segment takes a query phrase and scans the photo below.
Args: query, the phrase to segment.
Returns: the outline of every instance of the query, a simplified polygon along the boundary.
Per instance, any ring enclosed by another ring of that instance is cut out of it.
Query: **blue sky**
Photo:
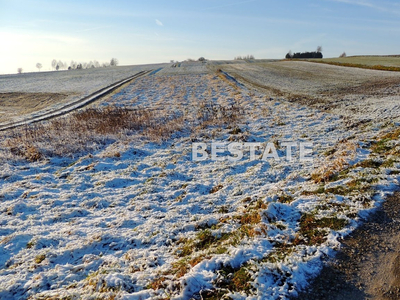
[[[16,72],[18,67],[22,67],[26,72],[37,70],[35,66],[38,61],[43,64],[43,70],[51,70],[51,59],[61,60],[68,63],[72,60],[80,62],[95,60],[102,62],[108,61],[113,57],[118,58],[121,65],[167,62],[171,60],[183,60],[203,56],[209,59],[232,59],[236,56],[251,54],[258,58],[282,58],[290,49],[294,52],[315,50],[317,46],[322,45],[324,57],[338,57],[344,50],[348,55],[371,54],[400,54],[400,3],[396,1],[356,0],[312,0],[308,1],[288,0],[241,0],[164,1],[158,0],[134,1],[122,0],[106,1],[102,0],[68,1],[42,0],[38,1],[20,0],[0,0],[0,74]]]

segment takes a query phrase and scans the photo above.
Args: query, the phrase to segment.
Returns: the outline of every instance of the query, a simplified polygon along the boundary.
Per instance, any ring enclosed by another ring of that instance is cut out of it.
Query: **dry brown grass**
[[[4,140],[3,145],[15,156],[24,158],[30,161],[35,161],[39,160],[45,156],[70,156],[83,151],[92,151],[113,140],[136,133],[139,133],[154,141],[161,141],[167,139],[173,132],[181,130],[184,125],[182,119],[174,115],[164,116],[154,111],[143,109],[138,109],[134,110],[126,108],[113,107],[109,107],[104,109],[94,108],[79,111],[62,118],[55,119],[47,122],[38,123],[21,128],[15,129],[8,133],[8,137]]]
[[[205,128],[209,126],[220,126],[225,125],[234,126],[241,115],[242,117],[244,112],[240,104],[236,101],[232,103],[224,103],[222,104],[216,103],[211,100],[202,100],[197,105],[198,108],[195,114],[194,118],[197,122],[199,128]]]
[[[355,68],[368,69],[384,71],[389,71],[400,72],[400,67],[396,66],[378,65],[373,65],[358,63],[345,62],[337,61],[316,60],[315,60],[309,60],[312,62],[316,63],[320,63],[338,66],[349,67]]]
[[[355,157],[357,146],[354,142],[350,141],[343,141],[338,144],[336,149],[333,153],[328,155],[328,156],[321,166],[312,173],[311,176],[315,183],[327,182],[334,178],[337,174],[345,169],[349,166],[348,162]]]
[[[77,153],[94,151],[113,141],[126,138],[135,134],[140,138],[145,138],[151,141],[159,143],[169,139],[175,133],[183,131],[194,133],[209,126],[224,126],[233,124],[237,121],[241,113],[239,105],[234,104],[226,105],[216,104],[211,101],[202,101],[197,109],[187,110],[158,109],[138,108],[134,109],[123,107],[111,106],[104,108],[91,108],[75,112],[64,117],[30,125],[9,131],[7,137],[2,141],[3,145],[13,156],[23,158],[30,161],[37,161],[47,156],[71,157]],[[192,120],[190,126],[188,120]]]
[[[71,157],[96,151],[111,143],[117,141],[126,142],[136,138],[159,143],[178,136],[196,136],[211,126],[216,131],[227,126],[234,127],[244,113],[243,104],[237,91],[226,85],[217,74],[210,75],[203,78],[196,77],[182,80],[182,76],[168,76],[154,80],[144,78],[138,81],[135,86],[126,86],[124,92],[105,98],[106,107],[99,107],[94,104],[89,108],[74,112],[62,117],[11,130],[7,132],[0,141],[1,149],[0,158],[14,159],[18,158],[34,161],[53,156],[64,157]],[[143,96],[147,99],[142,106],[131,106],[134,102],[142,101]],[[155,88],[159,92],[143,94],[143,90]],[[218,95],[221,89],[227,92],[225,96]],[[121,102],[128,106],[121,108]],[[133,95],[132,99],[123,95]]]

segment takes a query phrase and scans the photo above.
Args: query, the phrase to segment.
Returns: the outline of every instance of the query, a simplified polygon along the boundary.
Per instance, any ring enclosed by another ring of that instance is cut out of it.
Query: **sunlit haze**
[[[174,60],[196,59],[202,56],[208,59],[232,59],[236,56],[252,54],[257,58],[283,58],[289,50],[296,52],[315,50],[317,46],[322,45],[324,57],[338,57],[344,50],[348,55],[369,54],[400,54],[400,3],[395,1],[359,0],[321,0],[301,1],[287,0],[281,1],[259,0],[237,1],[231,0],[175,1],[163,1],[159,0],[141,1],[118,0],[114,1],[56,1],[0,0],[0,74],[16,73],[18,68],[23,68],[24,72],[38,71],[35,64],[40,63],[44,66],[41,71],[51,71],[51,60],[56,59],[69,64],[73,60],[77,62],[97,61],[101,63],[108,62],[115,56],[121,65],[167,62]]]

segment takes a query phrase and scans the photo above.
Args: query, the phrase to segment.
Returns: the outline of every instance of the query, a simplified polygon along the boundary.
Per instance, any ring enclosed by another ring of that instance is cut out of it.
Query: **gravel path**
[[[363,299],[400,299],[400,195],[400,191],[387,199],[379,209],[362,225],[349,236],[342,241],[342,248],[337,254],[335,259],[327,261],[326,265],[321,272],[311,284],[307,291],[301,293],[297,299],[310,299],[344,300],[350,299],[354,300]]]

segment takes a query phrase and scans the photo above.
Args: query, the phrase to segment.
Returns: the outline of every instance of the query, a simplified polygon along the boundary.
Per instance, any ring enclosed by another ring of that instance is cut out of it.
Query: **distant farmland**
[[[400,71],[400,56],[354,56],[339,58],[314,59],[308,61],[330,64],[342,66],[365,68],[368,69],[373,69],[393,71]]]

